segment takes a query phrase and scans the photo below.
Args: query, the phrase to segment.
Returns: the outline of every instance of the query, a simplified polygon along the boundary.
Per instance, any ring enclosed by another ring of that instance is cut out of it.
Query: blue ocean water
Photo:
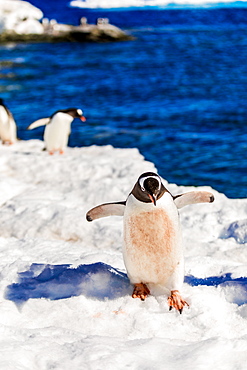
[[[29,1],[39,7],[49,19],[77,25],[81,16],[86,16],[91,24],[99,17],[108,17],[112,23],[126,30],[136,37],[134,41],[107,43],[14,44],[0,47],[0,61],[12,62],[1,66],[1,96],[13,113],[18,125],[18,134],[21,139],[42,138],[43,128],[27,132],[26,128],[32,121],[51,114],[56,110],[73,106],[82,108],[87,119],[85,123],[74,120],[69,146],[105,145],[110,144],[116,147],[137,147],[147,160],[154,162],[161,176],[180,185],[208,185],[232,198],[247,197],[247,163],[246,159],[247,133],[247,8],[215,8],[127,10],[88,10],[69,7],[67,1],[43,0]]]

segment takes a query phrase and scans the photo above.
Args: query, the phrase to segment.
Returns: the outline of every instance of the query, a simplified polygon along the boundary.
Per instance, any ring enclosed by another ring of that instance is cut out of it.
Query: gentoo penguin
[[[81,119],[82,122],[86,121],[86,119],[83,115],[82,109],[70,108],[63,110],[59,110],[54,113],[48,118],[43,118],[36,121],[29,125],[27,128],[29,130],[45,125],[44,138],[46,148],[50,154],[54,154],[55,151],[59,151],[60,155],[64,153],[64,150],[67,146],[69,137],[71,130],[71,124],[74,119],[77,118]]]
[[[10,145],[15,143],[17,139],[17,133],[16,135],[17,130],[15,121],[13,117],[13,116],[9,110],[5,105],[2,98],[1,100],[0,98],[0,137],[2,141],[2,144],[8,144]]]
[[[126,201],[102,204],[88,211],[86,217],[89,222],[99,218],[114,215],[123,216],[124,222],[124,232],[123,255],[126,268],[129,279],[134,286],[132,297],[144,300],[150,294],[150,290],[158,288],[169,292],[168,304],[170,309],[175,308],[181,313],[184,307],[189,305],[181,296],[179,292],[183,283],[184,275],[184,263],[182,241],[179,218],[178,209],[190,204],[210,202],[214,202],[214,197],[210,192],[200,191],[194,191],[174,196],[166,189],[158,175],[152,172],[148,172],[142,174],[134,186]]]

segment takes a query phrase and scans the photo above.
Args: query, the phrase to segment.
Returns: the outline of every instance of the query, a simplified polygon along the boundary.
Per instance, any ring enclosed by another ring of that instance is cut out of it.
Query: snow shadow
[[[39,264],[32,264],[28,270],[23,272],[18,273],[18,282],[7,286],[5,293],[5,298],[12,301],[19,306],[28,300],[34,298],[46,298],[52,300],[56,300],[68,298],[75,296],[83,295],[89,298],[100,300],[110,299],[111,300],[127,295],[131,295],[133,288],[126,274],[104,263],[99,262],[94,264],[82,265],[75,268],[68,264],[61,265]],[[192,286],[200,286],[202,285],[220,287],[223,289],[227,301],[241,305],[247,303],[247,277],[233,278],[229,273],[219,276],[215,276],[204,278],[197,278],[191,275],[185,276],[184,282]]]
[[[191,275],[185,277],[184,282],[192,286],[202,286],[200,285],[209,286],[213,286],[217,287],[220,286],[223,290],[225,294],[226,299],[228,302],[235,303],[239,305],[247,304],[247,277],[232,278],[231,272],[220,276],[215,276],[204,278],[197,278]]]
[[[14,302],[19,305],[32,298],[45,298],[53,300],[63,299],[81,295],[99,300],[110,299],[115,299],[122,296],[131,294],[132,290],[129,280],[126,274],[117,270],[109,265],[100,262],[92,264],[83,265],[73,268],[68,264],[61,265],[39,264],[32,264],[27,271],[18,273],[18,282],[7,286],[5,293],[5,298]]]

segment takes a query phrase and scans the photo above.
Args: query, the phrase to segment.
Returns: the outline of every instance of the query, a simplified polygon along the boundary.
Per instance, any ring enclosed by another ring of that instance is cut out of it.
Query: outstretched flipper
[[[109,203],[104,204],[97,206],[93,208],[87,212],[86,217],[87,221],[92,221],[96,219],[110,216],[114,215],[119,216],[123,216],[124,214],[126,202],[124,200],[123,202]]]
[[[50,118],[44,118],[37,120],[30,124],[27,128],[27,130],[30,130],[41,126],[46,125],[50,122]]]
[[[181,208],[185,206],[190,204],[203,203],[210,203],[214,201],[214,197],[212,193],[204,191],[193,191],[187,193],[175,196],[174,197],[174,203],[176,204],[177,208]]]

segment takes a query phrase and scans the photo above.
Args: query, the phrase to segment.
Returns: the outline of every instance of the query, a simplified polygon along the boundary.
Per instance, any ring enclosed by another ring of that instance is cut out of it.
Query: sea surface
[[[26,140],[35,138],[42,139],[43,127],[27,132],[26,127],[34,120],[51,115],[56,110],[71,107],[81,108],[88,120],[84,123],[78,120],[73,121],[69,146],[108,145],[123,148],[137,147],[147,160],[153,161],[160,175],[169,181],[181,185],[210,186],[232,198],[247,198],[247,192],[247,8],[220,8],[111,10],[90,10],[69,7],[68,1],[42,0],[32,0],[31,3],[39,7],[49,19],[53,18],[60,22],[77,24],[82,16],[86,16],[91,24],[99,17],[107,17],[111,22],[135,36],[135,41],[104,43],[11,44],[0,47],[0,94],[16,118],[19,138]]]

